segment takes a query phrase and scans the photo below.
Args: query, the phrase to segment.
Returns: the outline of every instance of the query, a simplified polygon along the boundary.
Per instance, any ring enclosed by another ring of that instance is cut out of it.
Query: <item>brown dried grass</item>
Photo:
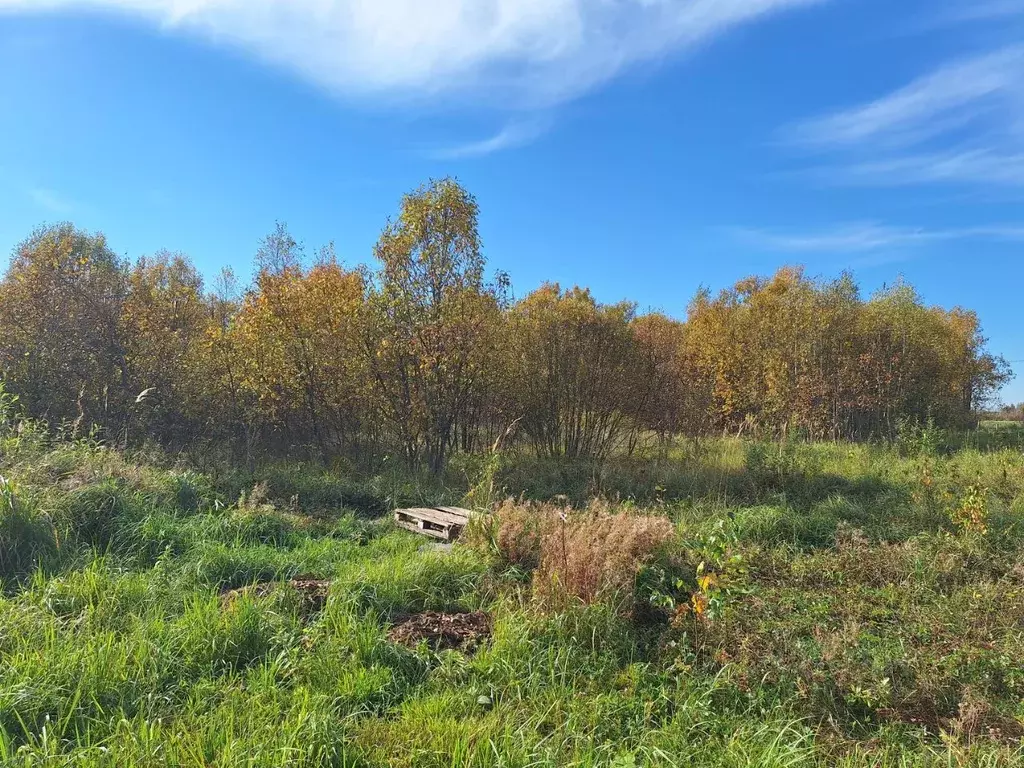
[[[525,504],[507,501],[494,512],[485,540],[480,530],[470,537],[471,543],[487,542],[505,566],[513,566],[533,572],[533,591],[536,598],[546,605],[557,607],[574,600],[587,604],[614,596],[631,601],[638,571],[657,557],[674,537],[674,526],[664,517],[613,512],[607,502],[595,501],[586,510],[578,511],[549,504]]]

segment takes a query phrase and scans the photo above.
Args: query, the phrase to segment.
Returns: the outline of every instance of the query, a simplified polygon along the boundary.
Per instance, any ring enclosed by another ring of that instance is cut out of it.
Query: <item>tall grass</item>
[[[471,545],[440,553],[379,516],[393,503],[453,501],[479,479],[458,465],[441,481],[391,475],[339,474],[296,464],[204,475],[162,459],[155,463],[85,443],[63,443],[29,429],[0,434],[0,766],[816,766],[1008,766],[1020,763],[1024,692],[1021,597],[1024,592],[1024,461],[1015,450],[914,451],[865,445],[751,444],[729,439],[684,446],[652,462],[616,458],[600,464],[503,456],[488,476],[487,495],[539,500],[505,502]],[[491,614],[494,634],[474,653],[402,647],[388,640],[389,626],[411,612],[478,610]],[[327,601],[312,608],[290,581],[298,577],[329,581]],[[963,525],[965,502],[986,525]]]

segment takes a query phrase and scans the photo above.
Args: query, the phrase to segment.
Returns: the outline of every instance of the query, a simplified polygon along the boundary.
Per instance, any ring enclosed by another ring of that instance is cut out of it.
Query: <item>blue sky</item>
[[[479,198],[485,251],[492,265],[510,272],[518,296],[547,280],[590,286],[602,301],[630,300],[680,316],[698,286],[718,287],[795,262],[825,277],[851,267],[867,293],[904,275],[932,303],[977,309],[995,350],[1024,368],[1020,313],[1024,267],[1024,0],[94,0],[0,0],[0,252],[8,252],[39,223],[66,220],[107,234],[115,250],[133,257],[164,248],[189,254],[209,275],[226,264],[245,275],[259,239],[280,219],[312,249],[332,240],[346,262],[364,262],[401,195],[432,176],[455,175]],[[1024,375],[1004,392],[1006,400],[1024,400]]]

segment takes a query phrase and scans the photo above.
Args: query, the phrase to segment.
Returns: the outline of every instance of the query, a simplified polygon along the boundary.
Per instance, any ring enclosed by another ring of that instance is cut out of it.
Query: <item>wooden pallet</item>
[[[396,525],[408,530],[450,542],[458,538],[467,524],[471,513],[469,510],[455,507],[434,507],[430,508],[413,508],[395,509],[394,516]]]

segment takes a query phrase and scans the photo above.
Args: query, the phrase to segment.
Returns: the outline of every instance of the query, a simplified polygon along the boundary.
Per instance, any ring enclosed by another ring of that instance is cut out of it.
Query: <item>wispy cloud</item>
[[[54,215],[67,215],[73,213],[76,208],[74,203],[60,194],[52,190],[40,187],[33,187],[27,191],[28,197],[39,207]]]
[[[546,119],[533,118],[525,120],[513,122],[503,127],[499,132],[487,138],[437,150],[427,153],[430,158],[441,160],[453,160],[479,157],[525,145],[534,141],[546,132],[550,126],[550,121]]]
[[[747,245],[764,250],[793,253],[854,254],[901,248],[908,249],[938,242],[972,240],[978,239],[1017,242],[1024,242],[1024,225],[981,226],[949,229],[931,229],[890,226],[871,222],[846,224],[810,232],[786,232],[745,228],[734,231],[738,238]]]
[[[959,0],[955,7],[949,9],[940,14],[939,21],[943,23],[952,23],[998,19],[1020,15],[1024,15],[1024,0],[973,0],[966,2]]]
[[[944,152],[903,154],[882,159],[851,163],[833,168],[820,170],[816,176],[850,185],[895,187],[936,183],[966,183],[999,187],[1024,187],[1024,153],[984,149],[954,149]]]
[[[873,102],[799,125],[792,131],[792,138],[811,145],[853,145],[861,142],[882,140],[892,143],[913,143],[978,118],[986,101],[1005,98],[1015,94],[1021,88],[1024,75],[1024,46],[1017,46],[945,66]]]
[[[198,35],[217,44],[231,46],[298,73],[323,86],[342,93],[417,97],[471,93],[501,105],[548,106],[577,96],[609,80],[632,65],[683,52],[743,24],[790,9],[813,5],[827,0],[105,0],[103,0],[0,0],[0,12],[85,8],[107,10],[145,17],[172,30]]]
[[[1024,185],[1024,45],[1017,45],[948,63],[873,101],[791,126],[784,134],[790,142],[815,151],[835,153],[836,161],[815,175],[834,183],[894,185],[940,183]]]

